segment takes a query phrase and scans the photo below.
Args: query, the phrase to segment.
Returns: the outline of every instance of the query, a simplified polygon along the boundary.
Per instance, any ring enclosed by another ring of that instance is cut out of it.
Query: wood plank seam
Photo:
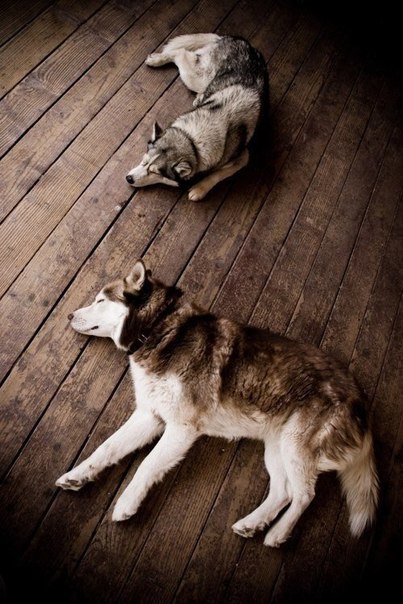
[[[343,187],[340,192],[336,201],[332,215],[333,216],[339,205],[342,194],[346,183],[350,174],[359,149],[366,132],[370,119],[373,114],[376,105],[376,101],[372,109],[365,128],[362,134],[360,142],[356,149],[353,159],[348,171]],[[317,258],[321,248],[319,246],[313,260],[310,271],[305,282],[307,281]],[[382,86],[381,86],[378,92],[377,99],[379,98],[380,93]],[[322,242],[326,234],[325,230],[322,240]],[[329,220],[327,229],[331,221]]]
[[[75,456],[72,467],[75,465],[92,434],[96,428],[103,414],[111,399],[112,399],[127,373],[128,366],[126,367],[113,389],[110,395],[105,402],[103,407],[92,426],[85,440]],[[43,514],[32,529],[29,539],[27,539],[27,546],[22,550],[21,558],[23,559],[30,542],[36,533],[51,508],[58,493],[56,490],[47,503]],[[120,485],[119,484],[109,498],[111,504]],[[83,353],[89,343],[87,342],[83,348],[82,353]],[[129,466],[126,473],[130,470],[130,464]],[[76,363],[79,359],[77,357]],[[54,396],[56,396],[56,392]]]
[[[102,38],[96,29],[91,29],[87,23],[83,24],[73,32],[69,38],[63,42],[63,44],[82,27],[85,28],[107,44],[105,48],[97,58],[87,64],[85,68],[79,76],[72,82],[68,85],[61,95],[55,95],[55,98],[47,105],[46,110],[33,120],[20,134],[6,150],[0,153],[0,159],[6,156],[9,151],[19,142],[43,116],[51,108],[79,81],[87,74],[90,70],[110,49],[113,46],[137,23],[137,21],[143,17],[145,13],[152,9],[155,4],[158,4],[159,0],[154,0],[153,4],[129,25],[112,43],[105,38]],[[40,81],[35,79],[33,84],[46,90],[46,89]],[[2,102],[8,99],[7,98],[9,93],[3,97]],[[123,83],[122,86],[131,77],[132,73]],[[49,56],[55,53],[53,51]],[[37,66],[33,71],[39,67]],[[91,118],[94,119],[95,115]]]
[[[314,173],[313,173],[308,186],[293,220],[288,230],[282,246],[275,262],[272,267],[262,288],[256,303],[257,306],[262,297],[264,291],[272,276],[278,262],[282,250],[285,246],[295,224],[302,211],[304,203],[308,194],[311,185],[320,168],[321,160],[317,166]],[[358,74],[348,97],[345,102],[341,113],[331,136],[323,152],[323,156],[325,154],[333,138],[334,134],[353,93],[353,91],[360,77],[360,74]],[[313,260],[314,263],[320,248],[322,242],[326,234],[326,230],[332,218],[337,207],[338,200],[334,205],[328,219],[326,228],[323,231],[322,237]],[[339,196],[340,196],[351,169],[351,164],[344,179]],[[353,162],[364,134],[363,131],[360,141],[357,145],[356,151],[354,155]],[[304,282],[304,286],[310,274],[308,273]]]
[[[116,148],[112,149],[110,153],[107,157],[104,164],[98,168],[96,172],[84,187],[80,194],[63,215],[57,224],[54,225],[52,230],[37,248],[33,252],[29,259],[18,272],[13,280],[13,283],[15,281],[27,265],[42,246],[53,231],[63,219],[79,198],[88,188],[94,181],[100,172],[103,170],[104,166],[121,147],[131,135],[140,122],[149,114],[151,110],[161,97],[173,84],[178,78],[177,74],[170,83],[168,83],[166,87],[164,87],[160,95],[155,100],[146,114],[137,120],[130,131],[125,134],[123,139]],[[78,137],[69,142],[68,144],[44,173],[48,172],[56,162],[76,141]],[[117,95],[122,87],[134,76],[137,71],[137,69],[119,88],[116,92]],[[92,121],[96,116],[93,116],[92,120],[78,133],[81,134],[92,122]],[[7,288],[0,297],[0,300],[13,284],[11,282]],[[100,111],[101,111],[112,101],[115,96],[114,95]],[[178,26],[182,23],[183,19],[176,25]],[[28,193],[19,201],[23,201]],[[13,212],[18,206],[19,204],[13,208]],[[83,161],[86,158],[80,157]],[[8,218],[6,216],[3,222]],[[197,4],[202,0],[198,0]],[[189,12],[195,7],[193,6]],[[188,13],[185,14],[185,19]]]
[[[27,444],[38,425],[42,419],[46,409],[44,409],[40,414],[37,421],[32,427],[24,441],[19,449],[17,454],[13,457],[12,463],[8,465],[7,469],[0,474],[0,483],[7,481],[9,475],[12,471],[14,466],[21,454],[24,450]],[[62,381],[58,385],[56,390],[52,396],[52,400],[56,396],[63,384],[65,379],[69,376],[80,359],[89,344],[89,339],[83,345],[74,361],[64,376]]]
[[[47,12],[50,12],[50,8],[54,8],[54,12],[55,16],[59,15],[64,17],[68,21],[77,26],[63,39],[41,58],[39,62],[35,64],[18,80],[2,94],[0,92],[0,101],[20,83],[25,78],[29,75],[51,55],[61,47],[77,30],[80,26],[86,25],[89,20],[107,4],[111,0],[103,0],[105,1],[83,20],[81,20],[65,8],[64,9],[55,5],[53,7],[49,7],[43,12],[41,16]],[[23,29],[27,29],[26,25]],[[12,40],[8,41],[12,43]],[[0,48],[0,54],[2,52]]]
[[[56,0],[49,0],[49,2],[33,16],[26,22],[17,29],[12,33],[10,34],[8,38],[0,39],[0,48],[4,45],[14,37],[37,18],[40,16],[54,4]]]
[[[380,163],[374,186],[368,200],[368,202],[361,220],[354,244],[352,248],[340,283],[342,284],[349,269],[351,260],[357,248],[364,223],[368,214],[375,190],[379,181],[387,150],[387,148],[394,134],[393,128],[384,149],[382,160]],[[363,327],[362,322],[355,338],[348,364],[350,367],[354,351]],[[378,265],[372,286],[371,291],[372,292],[382,266],[383,253],[378,260]],[[384,244],[385,250],[391,238],[393,230],[394,221],[392,221]],[[397,201],[394,213],[394,217],[397,217],[398,211],[399,201]],[[339,291],[337,291],[332,306],[332,310],[339,295]],[[369,297],[363,314],[365,315],[371,298]],[[324,334],[322,334],[320,345],[321,346],[323,342],[323,338]],[[331,311],[330,310],[329,317],[330,318]]]
[[[65,100],[70,98],[70,93],[77,94],[77,87],[81,90],[88,79],[88,75],[92,73],[93,69],[97,70],[106,57],[116,54],[117,48],[121,46],[121,41],[122,35],[125,39],[128,33],[132,36],[131,30],[133,27],[138,29],[137,19],[134,23],[128,26],[116,43],[112,43],[105,53],[97,59],[93,65],[79,78],[69,90],[59,97],[59,100],[41,116],[37,123],[25,135],[28,139],[33,138],[32,144],[35,144],[35,134],[36,130],[44,126],[41,122],[49,118],[50,124],[54,126],[53,122],[57,122],[57,108],[61,108],[65,111],[64,103],[69,110],[69,101]],[[35,160],[40,164],[32,169],[35,172],[28,175],[29,184],[15,194],[9,185],[8,188],[12,198],[6,209],[1,211],[1,216],[8,215],[36,185],[41,177],[51,168],[55,161],[54,157],[47,157],[45,153],[45,157],[40,157]],[[96,117],[101,110],[106,106],[108,102],[112,102],[116,92],[115,87],[112,92],[101,94],[101,99],[97,101],[93,101],[94,106],[90,112],[90,117],[89,121],[81,105],[79,111],[71,113],[78,118],[79,128],[73,128],[74,135],[72,139],[76,139],[81,133]],[[139,63],[136,68],[129,72],[130,68],[127,64],[123,70],[128,73],[125,81],[129,80],[141,65]],[[29,160],[29,150],[25,148],[23,143],[22,147],[23,157],[21,160],[17,157],[17,161],[24,162]],[[11,151],[7,156],[6,161],[21,148],[17,145],[14,145]],[[65,143],[62,147],[58,146],[58,151],[55,156],[59,158],[67,143]],[[115,70],[114,73],[118,76],[120,72]],[[118,81],[122,82],[122,77],[118,77]],[[22,140],[26,141],[26,137]]]

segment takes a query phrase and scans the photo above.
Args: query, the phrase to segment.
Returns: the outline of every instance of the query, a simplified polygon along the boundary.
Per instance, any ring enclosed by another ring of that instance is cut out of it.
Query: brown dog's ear
[[[147,276],[147,271],[143,261],[140,259],[136,261],[136,262],[130,274],[124,280],[126,285],[130,291],[140,291],[145,283]]]
[[[159,138],[162,132],[162,129],[156,120],[153,125],[153,127],[150,142],[153,143]]]

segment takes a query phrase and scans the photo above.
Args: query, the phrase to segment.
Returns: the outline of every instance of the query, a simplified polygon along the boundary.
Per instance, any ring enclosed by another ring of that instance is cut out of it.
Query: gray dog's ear
[[[136,262],[129,276],[124,279],[125,285],[131,290],[140,291],[143,286],[145,281],[147,277],[147,271],[143,261],[140,259],[136,261]]]
[[[182,178],[187,178],[185,177],[191,176],[190,175],[192,171],[192,167],[190,163],[188,161],[182,160],[174,166],[174,169],[177,174]]]
[[[160,136],[162,132],[162,129],[156,120],[153,125],[153,127],[150,142],[154,143]]]

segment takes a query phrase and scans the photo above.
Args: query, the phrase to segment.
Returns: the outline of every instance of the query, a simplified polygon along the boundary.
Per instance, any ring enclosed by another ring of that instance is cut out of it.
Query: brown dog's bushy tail
[[[371,434],[368,431],[363,438],[362,446],[356,453],[351,461],[339,474],[344,494],[345,494],[350,515],[349,521],[351,532],[354,536],[360,536],[364,530],[366,526],[372,524],[375,517],[378,499],[378,477],[375,464],[373,445]]]

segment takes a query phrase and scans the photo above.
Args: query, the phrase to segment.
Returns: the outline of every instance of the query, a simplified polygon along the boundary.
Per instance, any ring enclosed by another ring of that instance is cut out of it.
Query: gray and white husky
[[[314,496],[317,477],[323,471],[337,470],[348,503],[351,531],[357,537],[373,519],[377,504],[378,482],[365,396],[350,373],[335,360],[312,345],[301,344],[275,334],[215,316],[190,303],[182,302],[180,289],[154,280],[140,259],[127,277],[108,284],[100,291],[91,305],[77,310],[69,316],[72,327],[80,333],[112,338],[117,347],[128,352],[136,399],[136,409],[126,423],[87,459],[57,480],[56,485],[65,489],[78,490],[86,483],[95,479],[104,468],[117,463],[125,456],[159,437],[159,441],[138,468],[136,474],[117,501],[112,517],[113,521],[124,521],[135,514],[151,487],[182,459],[199,436],[206,435],[236,439],[244,437],[262,440],[265,446],[265,463],[270,476],[270,489],[267,498],[251,513],[233,525],[233,531],[245,538],[270,525],[264,544],[275,548],[287,539],[297,521]],[[287,505],[287,510],[275,521]]]
[[[126,178],[130,185],[141,187],[157,183],[175,186],[186,182],[203,173],[204,177],[189,190],[188,197],[194,201],[201,200],[216,184],[235,173],[248,163],[249,156],[247,146],[253,135],[264,104],[267,86],[267,74],[265,62],[261,54],[242,38],[209,33],[178,36],[167,43],[160,53],[150,54],[146,60],[147,65],[155,67],[172,62],[177,65],[182,80],[189,89],[198,93],[193,103],[194,109],[180,116],[164,132],[155,122],[147,151],[140,164],[129,172]]]

